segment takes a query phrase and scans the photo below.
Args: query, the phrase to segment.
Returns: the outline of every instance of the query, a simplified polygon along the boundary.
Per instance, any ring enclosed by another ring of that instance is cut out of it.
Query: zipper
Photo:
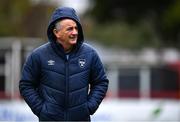
[[[69,99],[68,101],[69,97],[69,62],[67,58],[66,59],[65,64],[65,68],[66,72],[65,70],[66,73],[65,77],[66,75],[65,82],[65,120],[68,120],[68,107],[69,101],[68,103]]]

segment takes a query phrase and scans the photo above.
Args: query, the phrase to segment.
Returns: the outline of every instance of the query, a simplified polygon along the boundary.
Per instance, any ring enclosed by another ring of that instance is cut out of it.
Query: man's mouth
[[[77,36],[74,36],[69,38],[72,40],[76,40],[77,38]]]

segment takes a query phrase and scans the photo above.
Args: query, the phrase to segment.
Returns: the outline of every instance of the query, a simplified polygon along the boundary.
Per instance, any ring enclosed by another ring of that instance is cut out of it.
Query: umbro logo
[[[48,62],[48,65],[55,65],[55,61],[54,60],[50,60],[46,62]]]

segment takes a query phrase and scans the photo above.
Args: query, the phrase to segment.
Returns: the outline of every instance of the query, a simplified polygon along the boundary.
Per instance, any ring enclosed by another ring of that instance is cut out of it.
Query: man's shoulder
[[[50,43],[48,42],[34,49],[32,53],[36,54],[45,52],[47,49],[48,51],[48,49],[50,45]]]
[[[83,43],[82,48],[83,51],[86,52],[96,52],[94,47],[91,45],[87,43]]]
[[[32,51],[29,56],[36,57],[40,57],[47,54],[48,51],[50,47],[50,45],[48,41],[47,43],[43,44],[40,46],[32,50]]]

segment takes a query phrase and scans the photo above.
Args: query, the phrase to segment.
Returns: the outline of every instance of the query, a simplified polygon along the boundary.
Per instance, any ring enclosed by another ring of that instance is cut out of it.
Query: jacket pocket
[[[89,106],[88,108],[88,103],[86,101],[86,108],[88,115],[90,115]]]
[[[70,109],[69,110],[69,119],[72,121],[89,121],[90,119],[89,109],[88,108],[87,103],[84,103],[84,104],[74,107]]]
[[[60,121],[64,120],[64,116],[63,109],[59,106],[55,104],[49,102],[45,102],[43,105],[42,109],[39,116],[39,120],[42,121]]]

